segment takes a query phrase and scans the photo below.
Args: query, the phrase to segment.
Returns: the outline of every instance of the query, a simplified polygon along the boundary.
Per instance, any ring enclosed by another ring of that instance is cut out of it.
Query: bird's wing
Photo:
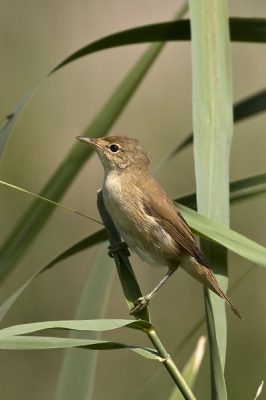
[[[146,214],[154,218],[163,228],[175,241],[179,245],[183,248],[194,257],[201,264],[209,268],[209,265],[203,254],[199,248],[191,231],[188,225],[181,214],[176,208],[171,201],[164,192],[160,192],[160,197],[151,195],[143,197],[142,200],[143,208]]]

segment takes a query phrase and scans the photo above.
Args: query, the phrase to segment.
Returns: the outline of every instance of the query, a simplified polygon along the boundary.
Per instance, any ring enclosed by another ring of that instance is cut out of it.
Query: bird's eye
[[[111,152],[115,153],[119,150],[119,146],[115,144],[112,145],[108,148],[112,151]]]

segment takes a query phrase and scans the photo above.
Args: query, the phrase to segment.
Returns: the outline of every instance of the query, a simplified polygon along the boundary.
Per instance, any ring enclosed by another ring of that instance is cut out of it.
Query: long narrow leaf
[[[31,277],[18,289],[1,305],[0,310],[0,321],[2,320],[10,308],[25,289],[29,286],[32,281],[45,271],[51,268],[59,262],[81,251],[101,242],[107,239],[106,229],[103,229],[83,239],[67,249],[61,253],[47,264],[39,270]]]
[[[48,76],[71,62],[95,52],[115,47],[140,43],[166,41],[189,40],[191,37],[189,20],[168,22],[140,27],[121,32],[105,37],[90,44],[75,52],[60,63],[46,76]],[[229,20],[231,39],[232,41],[247,42],[253,42],[262,43],[266,42],[266,19],[244,18],[232,18]],[[44,80],[44,79],[28,92],[16,107],[13,112],[9,114],[5,123],[0,132],[0,158],[8,137],[19,114],[33,93]]]
[[[191,36],[190,29],[190,20],[180,20],[182,21],[167,22],[143,26],[120,32],[114,34],[101,39],[77,51],[63,61],[51,71],[51,74],[63,66],[79,58],[95,52],[111,48],[133,44],[150,42],[167,41],[179,41],[190,40]],[[266,40],[266,19],[244,18],[230,18],[230,33],[232,41],[243,42],[247,42],[264,43]]]
[[[106,252],[107,248],[105,242],[100,248],[95,259],[91,265],[86,279],[75,315],[75,320],[94,319],[104,317],[109,298],[115,270],[112,259],[108,257]],[[65,351],[62,367],[60,370],[59,380],[57,390],[56,400],[71,400],[75,398],[82,400],[87,400],[93,398],[93,393],[98,356],[98,352],[79,352],[72,348]],[[96,331],[71,331],[70,338],[77,339],[100,339],[100,332]]]
[[[49,321],[33,323],[17,325],[6,328],[0,330],[0,338],[7,338],[13,336],[22,335],[30,333],[34,333],[42,330],[53,329],[75,330],[80,331],[96,331],[100,332],[112,330],[117,329],[123,327],[131,328],[131,329],[144,331],[147,329],[153,328],[152,324],[147,321],[137,320],[138,321],[131,320],[109,319],[96,319],[92,320],[83,320],[79,321],[75,320],[65,321]]]
[[[234,204],[244,200],[256,198],[265,195],[266,191],[266,173],[262,173],[264,174],[260,174],[240,180],[230,183],[230,200],[231,204]]]
[[[128,349],[133,351],[140,355],[150,359],[155,360],[161,361],[161,359],[154,350],[142,347],[135,346],[129,345],[123,343],[107,341],[96,340],[76,339],[72,339],[52,337],[44,337],[22,336],[14,336],[6,338],[0,338],[0,349],[11,350],[43,350],[50,349],[67,348],[71,348],[76,347],[91,350],[105,350]]]
[[[233,107],[233,114],[235,123],[239,122],[246,118],[257,115],[257,114],[266,110],[266,90],[263,90],[235,103]],[[193,133],[190,133],[187,137],[166,155],[156,167],[153,172],[156,175],[163,166],[172,159],[183,150],[193,143]]]
[[[207,1],[201,4],[196,0],[190,0],[192,37],[193,115],[194,149],[198,209],[200,213],[225,226],[229,226],[229,159],[233,128],[231,70],[229,44],[229,31],[226,0]],[[206,313],[210,348],[212,399],[227,399],[226,387],[223,373],[225,365],[227,331],[226,324],[225,305],[222,300],[212,295],[209,290],[204,288],[205,295]],[[201,246],[215,273],[220,286],[226,292],[228,282],[227,275],[227,256],[226,249],[218,245],[202,240]]]
[[[230,183],[230,188],[229,186],[230,194],[230,204],[236,204],[241,201],[250,200],[261,196],[265,196],[266,192],[266,173],[260,174],[250,177],[238,180]],[[196,193],[193,193],[186,195],[176,199],[174,201],[186,206],[187,207],[196,210]]]
[[[266,248],[238,233],[188,208],[178,203],[178,208],[192,229],[194,233],[202,237],[213,241],[219,244],[249,260],[266,268]]]
[[[22,110],[30,98],[37,89],[41,84],[44,81],[42,80],[29,91],[21,100],[12,112],[8,115],[4,124],[0,131],[0,158],[1,160],[2,155],[10,134]]]

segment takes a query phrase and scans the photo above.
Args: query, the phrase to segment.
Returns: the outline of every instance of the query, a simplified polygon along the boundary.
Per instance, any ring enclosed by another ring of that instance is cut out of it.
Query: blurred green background
[[[182,3],[168,0],[160,3],[144,0],[140,2],[108,1],[26,1],[10,0],[1,4],[0,26],[1,68],[0,80],[1,94],[0,120],[4,120],[27,91],[68,55],[90,42],[112,33],[141,25],[170,20]],[[64,68],[45,81],[25,108],[8,143],[1,165],[0,179],[36,193],[42,188],[74,143],[76,135],[80,135],[148,45],[134,45],[93,54]],[[121,116],[109,133],[136,136],[150,155],[153,167],[192,130],[190,42],[168,44]],[[228,309],[228,350],[226,371],[229,399],[253,398],[260,383],[266,374],[266,348],[265,344],[266,322],[266,274],[262,267],[258,267],[230,298],[245,317],[241,322]],[[4,320],[2,326],[39,321],[73,319],[84,281],[97,248],[93,248],[60,264],[37,279],[19,299]],[[6,400],[35,398],[41,400],[54,398],[63,355],[63,350],[22,352],[2,351],[0,359],[1,397]],[[150,308],[153,322],[169,353],[177,346],[204,313],[203,288],[182,271],[179,271],[153,301]],[[57,209],[17,267],[2,285],[0,295],[1,303],[44,264],[68,246],[88,234],[98,230],[98,225],[62,209]],[[130,399],[140,385],[158,368],[157,364],[123,350],[99,353],[94,399]],[[266,115],[262,114],[236,125],[231,156],[231,179],[233,180],[266,171],[265,132]],[[234,102],[264,88],[266,55],[265,44],[232,44]],[[61,202],[98,220],[95,191],[101,187],[103,172],[99,160],[94,155],[75,181]],[[171,198],[176,197],[195,190],[193,151],[191,146],[161,170],[157,177]],[[265,197],[231,207],[231,228],[266,246],[265,220],[266,206]],[[5,239],[18,219],[32,201],[31,197],[0,185],[1,207],[1,243]],[[228,3],[230,16],[253,17],[266,17],[266,3],[261,1],[240,0]],[[144,294],[152,289],[165,272],[161,269],[153,269],[132,256],[131,261]],[[115,276],[106,313],[106,318],[129,318],[119,281]],[[208,357],[207,353],[194,390],[198,398],[207,399],[210,395]],[[149,346],[148,340],[137,332],[126,330],[103,334],[104,338]],[[233,283],[252,263],[230,253],[229,258],[229,284]],[[150,398],[164,398],[164,385],[170,390],[172,382],[163,370],[162,385],[151,388]],[[195,346],[199,334],[186,347],[176,361],[177,366],[182,368]],[[260,397],[266,399],[265,390]]]

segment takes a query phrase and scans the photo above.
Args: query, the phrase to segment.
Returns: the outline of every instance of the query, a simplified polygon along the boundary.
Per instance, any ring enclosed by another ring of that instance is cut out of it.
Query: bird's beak
[[[90,146],[95,147],[97,146],[96,143],[93,138],[88,138],[80,136],[76,136],[76,139],[83,142],[88,143]]]

